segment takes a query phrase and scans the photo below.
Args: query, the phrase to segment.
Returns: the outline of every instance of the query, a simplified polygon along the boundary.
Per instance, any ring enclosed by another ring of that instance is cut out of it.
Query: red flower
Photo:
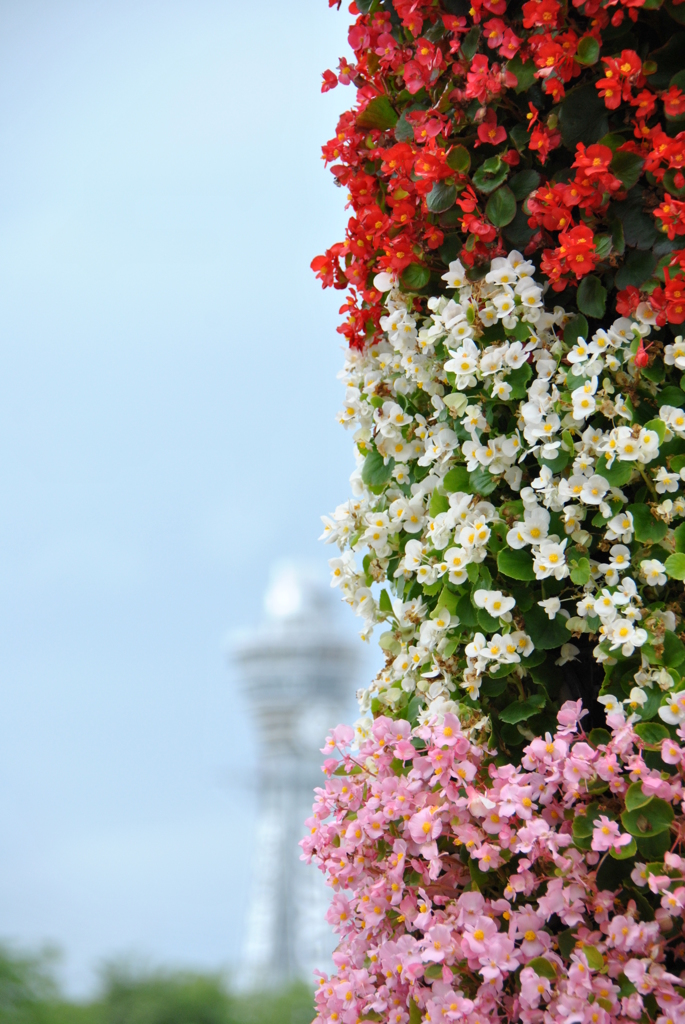
[[[495,110],[489,109],[483,122],[478,126],[477,133],[480,142],[493,145],[497,145],[506,140],[507,133],[504,127],[497,125]]]
[[[561,132],[549,129],[543,125],[537,125],[531,134],[528,146],[530,150],[537,151],[540,162],[544,165],[550,151],[558,147],[561,142]]]
[[[605,68],[605,78],[597,82],[596,86],[609,109],[616,109],[622,101],[632,101],[632,86],[641,87],[644,83],[644,77],[642,73],[642,64],[638,54],[631,50],[623,50],[619,58],[602,58]]]
[[[576,145],[576,158],[571,167],[582,168],[588,177],[603,175],[607,172],[610,163],[613,157],[612,150],[608,147],[603,145],[597,144],[592,145],[586,149],[585,145],[581,142]]]
[[[547,28],[556,28],[558,15],[561,7],[557,0],[528,0],[523,5],[523,23],[524,27],[529,29],[535,26]]]
[[[334,72],[327,70],[322,73],[323,82],[321,88],[321,92],[324,93],[334,88],[338,85],[338,79]]]
[[[424,238],[429,249],[433,250],[439,248],[442,244],[444,240],[444,233],[437,227],[433,226],[428,229],[424,235]]]
[[[644,89],[637,94],[631,101],[631,104],[636,107],[636,116],[645,120],[652,116],[656,108],[656,96],[648,90]]]
[[[672,240],[677,235],[685,234],[685,202],[678,201],[666,193],[665,198],[661,205],[654,210],[654,216],[661,220],[662,224],[662,230],[666,231],[668,238]]]
[[[662,94],[661,98],[664,104],[664,109],[667,116],[675,118],[678,118],[685,114],[685,95],[680,89],[675,86],[671,86],[668,91]]]

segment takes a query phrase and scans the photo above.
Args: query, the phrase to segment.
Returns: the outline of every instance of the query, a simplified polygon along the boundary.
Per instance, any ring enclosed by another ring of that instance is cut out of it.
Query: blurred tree
[[[105,969],[103,977],[104,989],[102,1000],[102,1024],[227,1024],[233,1021],[231,1010],[232,1003],[220,976],[207,976],[184,972],[160,972],[144,973],[126,966],[116,965]]]
[[[124,963],[112,964],[103,970],[100,997],[88,1003],[77,1003],[63,999],[54,975],[54,953],[30,956],[0,945],[0,1024],[310,1024],[314,1016],[312,991],[307,985],[297,984],[283,990],[241,995],[232,994],[221,975],[207,975],[181,971],[151,971]]]

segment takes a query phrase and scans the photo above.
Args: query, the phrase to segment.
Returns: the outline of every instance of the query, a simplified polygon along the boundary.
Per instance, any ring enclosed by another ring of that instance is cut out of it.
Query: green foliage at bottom
[[[239,995],[232,991],[221,976],[180,971],[145,971],[126,965],[110,965],[102,973],[99,997],[87,1003],[67,1001],[60,992],[54,976],[54,955],[29,956],[18,954],[7,946],[0,945],[0,1024],[310,1024],[314,1016],[313,993],[309,986],[299,983],[280,990],[265,990],[258,993]]]

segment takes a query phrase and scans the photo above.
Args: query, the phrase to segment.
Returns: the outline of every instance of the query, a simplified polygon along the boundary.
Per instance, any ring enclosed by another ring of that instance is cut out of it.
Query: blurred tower
[[[235,636],[231,654],[242,676],[243,687],[258,730],[260,810],[254,848],[253,888],[249,905],[243,983],[250,988],[302,978],[310,981],[314,967],[327,968],[335,942],[324,915],[331,895],[319,870],[300,861],[298,844],[305,832],[304,821],[311,813],[314,787],[323,783],[321,751],[328,729],[349,716],[357,657],[355,644],[337,632],[331,591],[300,566],[281,566],[274,574],[264,600],[268,619],[262,626]]]

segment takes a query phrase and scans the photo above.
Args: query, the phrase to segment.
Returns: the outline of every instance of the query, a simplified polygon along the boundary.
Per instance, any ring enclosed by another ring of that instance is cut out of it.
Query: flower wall
[[[607,1024],[611,1021],[685,1022],[684,933],[685,645],[682,638],[685,561],[685,344],[676,326],[685,320],[685,176],[685,95],[685,3],[557,2],[358,0],[349,37],[356,61],[324,73],[323,89],[353,83],[357,99],[323,153],[352,208],[346,238],[311,264],[325,285],[347,290],[340,331],[347,339],[341,424],[352,432],[356,461],[349,498],[324,520],[324,540],[340,549],[331,560],[332,582],[360,618],[365,640],[378,628],[385,666],[359,695],[362,715],[355,729],[339,726],[327,739],[326,783],[319,789],[302,855],[317,862],[335,893],[328,918],[341,936],[334,978],[322,977],[317,999],[319,1021],[511,1021]]]

